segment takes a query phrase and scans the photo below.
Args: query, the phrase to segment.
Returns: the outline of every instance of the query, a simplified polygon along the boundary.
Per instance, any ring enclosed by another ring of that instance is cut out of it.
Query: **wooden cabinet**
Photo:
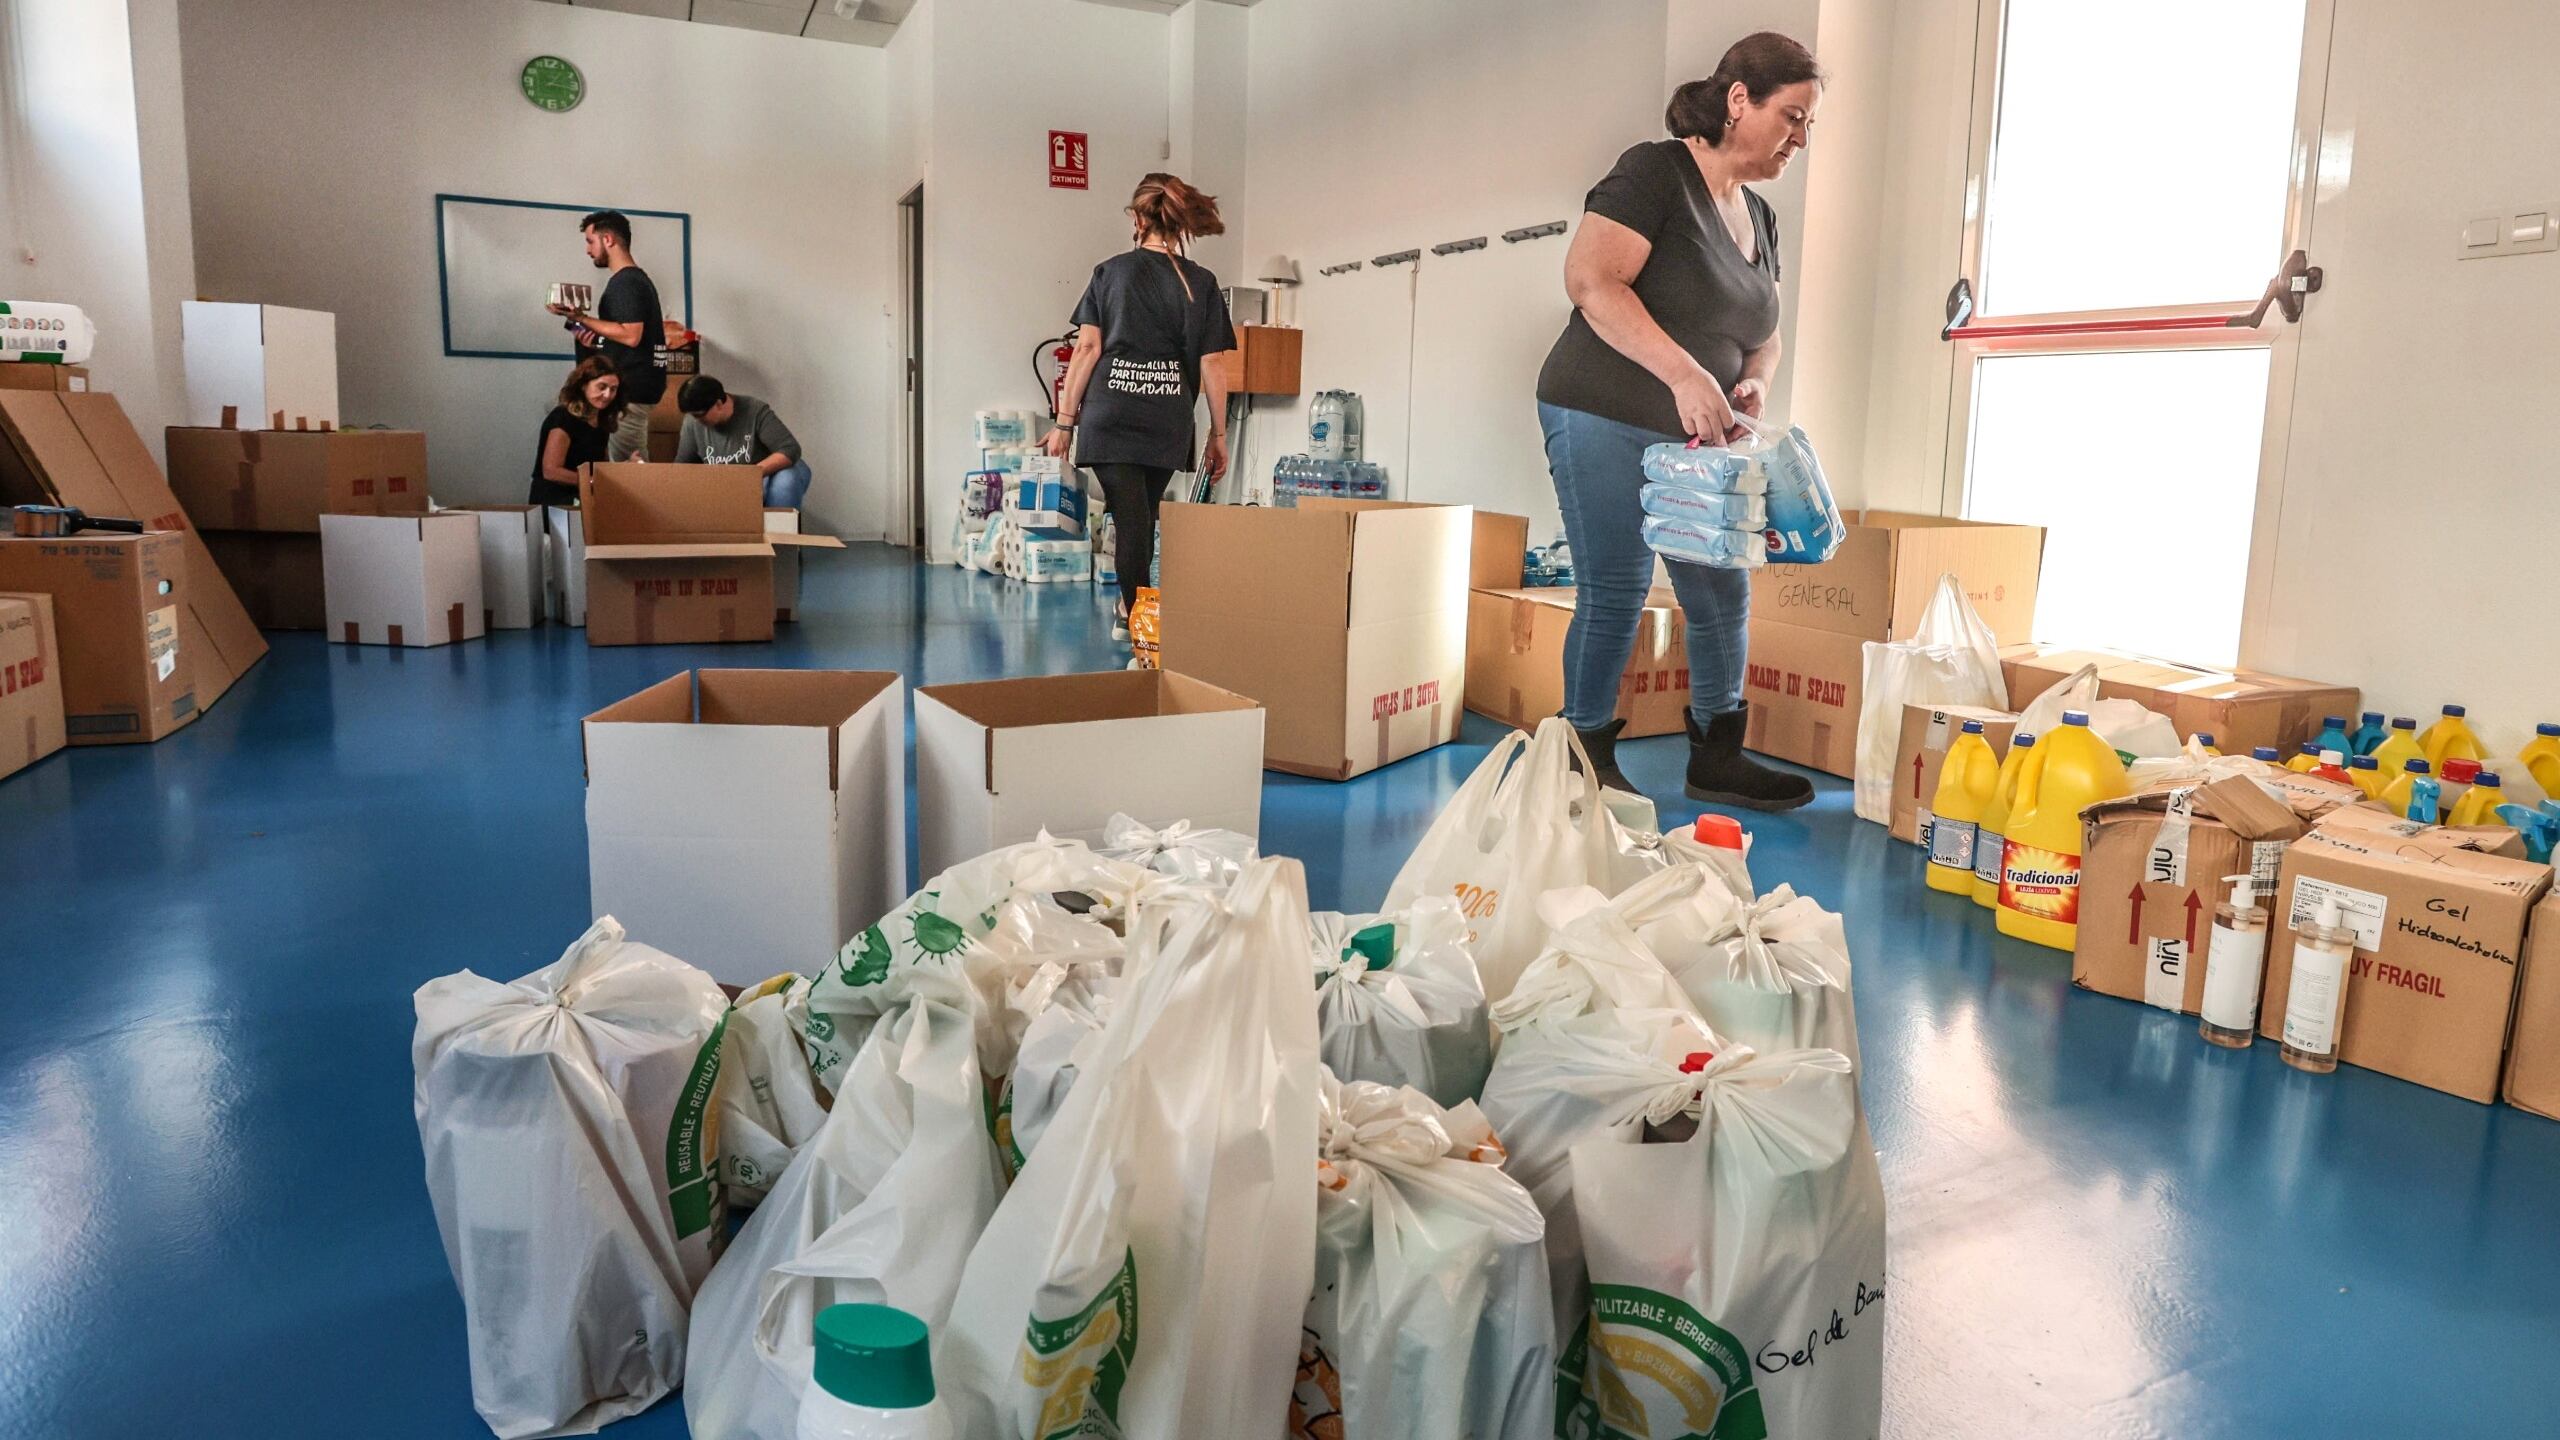
[[[1265,395],[1293,395],[1299,393],[1304,332],[1293,328],[1248,325],[1236,327],[1238,346],[1225,359],[1226,381],[1230,393]]]

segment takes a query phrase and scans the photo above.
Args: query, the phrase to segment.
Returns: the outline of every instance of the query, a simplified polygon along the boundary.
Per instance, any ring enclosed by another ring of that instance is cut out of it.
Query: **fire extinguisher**
[[[1061,337],[1041,341],[1034,354],[1034,372],[1046,393],[1049,417],[1054,423],[1063,405],[1063,391],[1068,368],[1074,353],[1075,331],[1071,330]]]

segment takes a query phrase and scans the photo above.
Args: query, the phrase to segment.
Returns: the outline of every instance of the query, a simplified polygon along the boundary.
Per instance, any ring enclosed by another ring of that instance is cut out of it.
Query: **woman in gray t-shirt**
[[[1780,353],[1778,236],[1772,208],[1742,183],[1775,179],[1808,140],[1824,80],[1809,51],[1785,36],[1763,31],[1733,45],[1710,78],[1680,86],[1665,115],[1672,138],[1633,146],[1592,190],[1566,261],[1566,287],[1577,309],[1541,369],[1536,396],[1579,592],[1566,644],[1566,716],[1577,729],[1603,784],[1634,791],[1614,762],[1620,678],[1632,652],[1656,561],[1641,534],[1641,457],[1647,445],[1696,437],[1722,444],[1736,433],[1733,411],[1759,416]],[[1793,809],[1812,798],[1808,780],[1752,761],[1741,749],[1749,712],[1743,698],[1748,572],[1666,561],[1685,617],[1691,699],[1686,793],[1695,799],[1762,810]]]

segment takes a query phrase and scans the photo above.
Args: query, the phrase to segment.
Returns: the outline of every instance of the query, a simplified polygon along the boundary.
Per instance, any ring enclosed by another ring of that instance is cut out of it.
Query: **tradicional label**
[[[2010,841],[2006,843],[1998,904],[2028,917],[2068,924],[2076,924],[2082,860],[2080,856]]]

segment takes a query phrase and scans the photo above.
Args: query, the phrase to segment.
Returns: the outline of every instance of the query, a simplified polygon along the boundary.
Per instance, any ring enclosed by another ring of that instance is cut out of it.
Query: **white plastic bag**
[[[1444,1107],[1473,1100],[1480,1092],[1492,1058],[1483,984],[1465,944],[1466,922],[1453,899],[1425,896],[1397,915],[1349,915],[1319,911],[1311,919],[1321,1053],[1326,1066],[1341,1081],[1412,1087]]]
[[[818,1132],[827,1115],[795,1031],[792,1010],[808,996],[807,977],[787,972],[742,993],[728,1011],[716,1098],[721,1178],[729,1205],[744,1209],[759,1203],[798,1152]]]
[[[812,1325],[818,1311],[837,1303],[885,1304],[907,1311],[935,1328],[943,1324],[968,1256],[997,1203],[1001,1182],[983,1117],[985,1091],[977,1063],[976,995],[960,978],[946,971],[909,966],[882,984],[889,1003],[846,1071],[828,1122],[783,1175],[703,1287],[693,1313],[684,1389],[685,1417],[694,1440],[794,1440],[799,1400],[813,1369]]]
[[[1837,915],[1782,885],[1750,906],[1729,908],[1722,923],[1699,931],[1686,922],[1695,910],[1638,929],[1715,1033],[1731,1044],[1748,1046],[1765,1054],[1788,1049],[1833,1049],[1857,1063],[1859,1051],[1844,926]]]
[[[1057,1436],[1203,1437],[1263,1435],[1285,1412],[1314,1265],[1314,1188],[1297,1182],[1316,1144],[1318,1049],[1303,872],[1294,860],[1257,859],[1225,897],[1180,885],[1143,899],[1135,916],[1122,990],[1095,1052],[971,1256],[934,1365],[959,1435],[975,1440],[1043,1440]]]
[[[1699,836],[1718,817],[1702,816],[1695,826],[1676,827],[1664,836],[1664,848],[1667,856],[1704,867],[1719,878],[1734,898],[1747,902],[1757,894],[1748,867],[1748,856],[1754,838],[1746,831],[1741,832],[1739,846],[1723,845]]]
[[[2065,712],[2076,711],[2087,713],[2091,729],[2121,754],[2138,759],[2178,757],[2184,748],[2173,721],[2129,699],[2100,699],[2096,665],[2088,663],[2041,694],[2021,713],[2015,733],[2047,737],[2062,725]]]
[[[1120,979],[1104,977],[1054,994],[1028,1025],[998,1101],[997,1140],[1010,1175],[1019,1175],[1071,1091],[1082,1068],[1096,1052],[1098,1037],[1116,1004]]]
[[[1863,689],[1854,772],[1853,806],[1858,818],[1881,824],[1890,819],[1894,767],[1905,705],[1913,704],[2001,707],[2007,698],[1996,637],[1969,601],[1955,575],[1944,574],[1914,633],[1906,639],[1866,643],[1863,648]]]
[[[1491,1020],[1505,1035],[1535,1022],[1565,1019],[1620,1009],[1687,1009],[1690,1005],[1661,960],[1646,948],[1600,892],[1584,886],[1543,896],[1538,909],[1554,930],[1549,947],[1526,969],[1510,994],[1491,1007]]]
[[[1561,716],[1542,720],[1534,738],[1516,730],[1499,742],[1435,820],[1389,889],[1384,909],[1399,912],[1424,896],[1452,896],[1470,922],[1469,940],[1489,1000],[1499,1001],[1545,944],[1545,930],[1536,913],[1536,897],[1554,888],[1607,883],[1612,824],[1573,729]]]
[[[415,993],[414,1104],[436,1223],[465,1305],[474,1406],[500,1438],[582,1434],[646,1409],[679,1384],[685,1362],[686,1307],[723,1234],[710,1121],[727,1001],[708,974],[647,946],[627,943],[618,923],[601,918],[553,964],[506,984],[465,971],[428,982]]]
[[[1136,864],[1168,877],[1222,888],[1229,885],[1258,854],[1255,838],[1215,827],[1195,829],[1188,820],[1177,820],[1161,829],[1152,828],[1125,814],[1114,813],[1105,824],[1099,855]]]
[[[1501,1146],[1472,1102],[1444,1110],[1413,1089],[1337,1081],[1322,1075],[1316,1268],[1286,1432],[1289,1437],[1389,1437],[1393,1440],[1552,1440],[1555,1352],[1538,1209],[1524,1189],[1503,1172]]]

